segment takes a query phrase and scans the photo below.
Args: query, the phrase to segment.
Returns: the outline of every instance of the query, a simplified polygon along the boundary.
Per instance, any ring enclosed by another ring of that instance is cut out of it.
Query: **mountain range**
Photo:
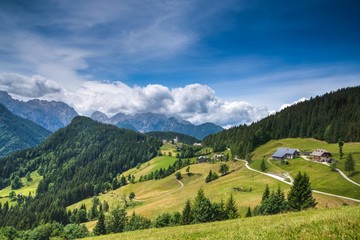
[[[5,91],[0,91],[0,103],[4,105],[9,111],[16,115],[29,120],[35,123],[52,132],[57,130],[68,125],[74,117],[78,115],[78,114],[73,108],[66,104],[62,102],[52,101],[48,101],[36,99],[30,100],[26,102],[14,99]]]
[[[133,115],[128,115],[123,113],[119,113],[109,118],[108,116],[101,112],[97,111],[91,115],[91,118],[99,122],[112,124],[117,126],[120,128],[124,128],[144,133],[153,131],[176,132],[192,136],[198,139],[202,139],[208,135],[220,132],[223,128],[212,123],[206,123],[199,125],[195,125],[178,117],[170,117],[163,114],[145,113],[140,113]],[[79,115],[75,110],[64,102],[33,99],[26,102],[14,99],[5,91],[0,91],[0,104],[2,104],[11,112],[16,115],[29,120],[52,132],[53,132],[68,125],[74,117]]]
[[[163,114],[145,113],[140,113],[133,115],[128,115],[123,113],[119,113],[110,118],[105,114],[96,110],[91,116],[92,119],[103,123],[107,123],[115,125],[119,127],[138,131],[143,133],[156,131],[167,132],[175,132],[185,134],[194,137],[198,139],[202,139],[208,135],[216,133],[223,131],[223,128],[212,123],[206,123],[198,125],[193,124],[180,118],[171,116],[167,116]]]
[[[13,114],[4,106],[0,103],[0,157],[7,155],[15,151],[35,146],[40,143],[44,141],[51,133],[51,132],[36,124],[31,121],[17,116]]]

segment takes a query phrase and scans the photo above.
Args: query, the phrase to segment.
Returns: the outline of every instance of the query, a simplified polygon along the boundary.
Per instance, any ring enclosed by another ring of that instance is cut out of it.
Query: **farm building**
[[[277,148],[277,150],[272,156],[273,159],[281,160],[288,159],[293,159],[299,156],[299,152],[301,152],[297,149],[286,148],[280,147],[281,148]]]
[[[197,159],[198,163],[208,162],[209,160],[209,158],[205,156],[199,156]]]
[[[332,158],[332,154],[325,149],[317,149],[313,151],[310,155],[313,159],[314,160],[321,162],[331,162]]]

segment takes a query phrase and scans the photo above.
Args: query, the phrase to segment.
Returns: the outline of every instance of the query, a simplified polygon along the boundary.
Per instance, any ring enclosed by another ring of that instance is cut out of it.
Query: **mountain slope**
[[[26,119],[30,120],[43,127],[48,130],[53,132],[69,124],[74,117],[78,115],[75,110],[63,102],[49,101],[34,99],[27,102],[16,100],[11,97],[7,92],[0,91],[0,103],[4,105],[10,111],[14,114]]]
[[[32,147],[44,141],[47,136],[51,135],[49,131],[28,120],[24,119],[13,114],[0,103],[0,157],[5,156],[15,151]]]
[[[43,143],[35,148],[16,153],[8,157],[0,159],[0,182],[3,188],[9,184],[14,176],[23,177],[27,173],[36,170],[44,177],[38,186],[36,198],[29,200],[28,205],[15,208],[7,220],[11,225],[28,228],[17,224],[19,220],[16,216],[23,217],[22,221],[29,222],[34,225],[46,220],[52,220],[64,223],[68,221],[65,210],[65,206],[86,198],[111,189],[111,183],[118,174],[141,163],[149,160],[155,156],[161,144],[158,140],[135,132],[99,123],[85,117],[77,117],[66,127],[61,129],[53,134]],[[32,220],[33,215],[23,213],[36,207],[37,218]]]
[[[251,152],[257,147],[267,142],[272,139],[278,139],[292,137],[311,137],[333,143],[341,139],[348,142],[352,141],[356,142],[360,142],[360,86],[357,87],[347,88],[316,97],[304,102],[298,103],[248,126],[244,125],[238,126],[214,135],[209,136],[203,140],[205,145],[212,146],[215,144],[223,143],[230,147],[233,153],[242,157]]]
[[[99,122],[108,123],[122,127],[128,128],[133,130],[135,129],[140,132],[151,132],[155,131],[168,132],[175,132],[184,134],[189,135],[198,139],[202,139],[208,135],[220,132],[224,129],[212,123],[207,123],[199,125],[195,125],[187,121],[183,120],[179,118],[171,117],[162,114],[146,113],[140,113],[133,116],[127,115],[123,113],[119,113],[110,118],[109,118],[103,113],[97,111],[92,114],[91,118]]]

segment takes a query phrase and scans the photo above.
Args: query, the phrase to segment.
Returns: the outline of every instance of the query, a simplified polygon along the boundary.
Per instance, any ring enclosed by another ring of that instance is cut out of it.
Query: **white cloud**
[[[90,115],[95,111],[100,111],[105,113],[110,116],[120,112],[128,114],[144,113],[149,112],[177,116],[196,124],[211,122],[223,126],[234,125],[253,122],[266,116],[270,113],[266,107],[255,107],[245,102],[236,101],[230,102],[217,97],[215,91],[206,85],[196,84],[191,84],[184,87],[170,89],[166,86],[155,84],[151,84],[144,87],[136,86],[131,87],[121,82],[113,83],[90,81],[83,82],[79,89],[64,89],[54,82],[40,76],[27,77],[22,75],[5,73],[0,75],[0,89],[8,92],[18,98],[40,98],[42,99],[64,101],[73,107],[81,114],[86,115]]]
[[[293,102],[294,103],[288,104],[284,104],[280,107],[279,111],[280,111],[290,106],[294,105],[298,103],[303,102],[309,99],[306,99],[308,98],[303,97],[298,100]]]
[[[29,77],[18,74],[12,73],[2,73],[0,76],[0,86],[1,90],[6,91],[12,94],[23,97],[28,98],[38,98],[50,94],[60,93],[64,90],[58,84],[41,76],[37,75]]]

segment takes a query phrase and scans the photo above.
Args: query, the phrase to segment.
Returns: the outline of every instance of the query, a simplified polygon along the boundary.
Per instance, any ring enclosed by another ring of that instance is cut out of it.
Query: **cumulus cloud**
[[[303,102],[309,99],[306,99],[308,98],[303,97],[298,100],[293,102],[294,103],[288,104],[284,104],[280,107],[279,111],[280,111],[290,106],[294,105],[298,103]]]
[[[144,113],[149,112],[177,116],[196,124],[208,122],[212,122],[222,126],[231,126],[239,124],[248,123],[258,120],[268,115],[270,111],[265,107],[255,107],[246,102],[236,101],[229,102],[217,97],[215,91],[208,86],[200,84],[192,84],[177,88],[170,89],[166,86],[155,84],[150,84],[144,87],[136,86],[129,86],[121,82],[109,82],[89,81],[83,82],[80,88],[75,90],[71,88],[65,89],[54,82],[41,76],[33,76],[29,77],[18,74],[10,73],[4,73],[0,75],[0,89],[7,91],[15,97],[22,98],[35,98],[64,101],[73,107],[81,114],[86,115],[90,115],[95,111],[101,111],[111,116],[121,112],[128,114]]]
[[[42,97],[49,94],[59,93],[63,90],[58,84],[41,76],[36,75],[29,77],[18,74],[12,73],[2,73],[0,76],[0,86],[1,90],[7,91],[9,93],[23,97],[28,98],[37,98]]]

